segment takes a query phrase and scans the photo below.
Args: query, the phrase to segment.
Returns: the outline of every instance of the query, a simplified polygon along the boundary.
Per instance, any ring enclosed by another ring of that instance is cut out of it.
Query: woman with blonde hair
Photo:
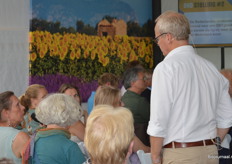
[[[20,102],[25,108],[25,114],[24,119],[25,123],[24,127],[28,132],[29,134],[33,134],[41,125],[37,119],[36,118],[35,113],[35,109],[43,98],[48,94],[48,92],[44,85],[36,84],[32,84],[34,85],[30,85],[25,92],[20,98]]]
[[[110,105],[114,107],[118,107],[123,106],[123,103],[121,101],[121,91],[118,89],[108,86],[103,86],[97,89],[94,101],[95,105],[94,103],[95,106],[100,105]],[[144,150],[144,152],[150,152],[150,147],[147,146],[143,144],[141,140],[136,136],[134,136],[134,143],[133,152],[135,152],[135,153],[139,150]]]
[[[99,88],[98,88],[96,92],[96,94],[94,100],[94,104],[95,106],[101,104],[111,105],[115,107],[120,106],[122,106],[120,99],[121,99],[121,94],[119,89],[113,87],[107,86],[103,86]]]
[[[88,119],[86,127],[86,133],[84,142],[87,149],[89,153],[91,162],[93,164],[126,164],[127,160],[132,152],[134,132],[133,119],[131,112],[127,109],[123,107],[115,107],[108,105],[99,105],[95,106]]]

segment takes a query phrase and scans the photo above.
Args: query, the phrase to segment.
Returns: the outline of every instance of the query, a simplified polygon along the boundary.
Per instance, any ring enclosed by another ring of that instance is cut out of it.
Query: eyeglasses
[[[136,80],[141,80],[146,81],[148,79],[144,76],[142,79],[138,79]]]
[[[157,45],[159,41],[159,37],[160,37],[164,35],[169,33],[163,33],[158,36],[154,38],[154,41]]]

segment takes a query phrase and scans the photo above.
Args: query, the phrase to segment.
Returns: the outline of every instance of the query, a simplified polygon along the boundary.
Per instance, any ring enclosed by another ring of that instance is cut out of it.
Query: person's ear
[[[132,87],[136,81],[132,81],[130,84],[130,87]]]
[[[35,109],[37,105],[36,98],[30,98],[31,104],[30,108],[34,109],[34,107]]]
[[[169,42],[172,41],[173,37],[172,39],[171,35],[168,35],[167,37]]]
[[[4,109],[1,111],[1,115],[0,116],[1,116],[1,120],[6,121],[9,116],[9,110]]]
[[[167,35],[168,41],[169,42],[173,41],[175,39],[172,34],[168,33]]]

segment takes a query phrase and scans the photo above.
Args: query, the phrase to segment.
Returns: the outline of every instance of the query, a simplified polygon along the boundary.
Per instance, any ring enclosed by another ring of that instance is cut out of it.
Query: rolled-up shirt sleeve
[[[164,65],[158,65],[154,71],[152,81],[151,103],[150,110],[150,119],[148,127],[147,132],[150,136],[161,137],[165,138],[167,134],[167,129],[170,113],[171,107],[173,100],[172,95],[173,91],[172,82],[173,82],[172,77],[172,72],[169,68],[164,68],[163,69]]]

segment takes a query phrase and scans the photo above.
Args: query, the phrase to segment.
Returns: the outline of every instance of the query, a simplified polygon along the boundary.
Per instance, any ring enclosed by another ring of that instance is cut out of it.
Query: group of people
[[[60,89],[64,89],[60,93],[52,94],[47,96],[48,93],[46,88],[42,85],[34,84],[28,87],[25,93],[19,98],[16,97],[12,91],[7,91],[0,94],[0,108],[1,116],[0,123],[1,133],[0,138],[1,142],[0,143],[2,150],[0,154],[0,158],[7,158],[14,161],[12,163],[26,163],[30,160],[30,163],[53,163],[57,160],[61,163],[76,163],[77,160],[81,164],[85,161],[85,159],[80,149],[75,142],[70,140],[71,135],[75,136],[80,140],[84,141],[85,122],[80,121],[85,115],[81,108],[79,98],[77,100],[78,94],[76,89],[76,93],[70,92],[74,88],[72,85],[66,84],[62,85]],[[29,152],[35,152],[32,154]],[[62,88],[66,87],[66,89]]]
[[[1,145],[4,149],[4,153],[0,154],[0,158],[6,157],[16,163],[28,163],[77,163],[75,162],[82,163],[87,160],[76,143],[80,142],[89,143],[87,135],[94,135],[87,132],[89,125],[87,122],[88,114],[86,110],[82,110],[81,105],[81,96],[78,88],[70,84],[65,84],[61,85],[57,93],[49,94],[45,86],[38,84],[34,84],[29,86],[23,95],[17,98],[12,91],[7,91],[0,94],[0,104],[1,118],[0,125],[6,134],[4,135],[0,135]],[[122,115],[126,116],[123,124],[123,119],[120,119],[123,128],[115,130],[115,129],[109,134],[109,138],[115,135],[115,139],[121,142],[118,134],[122,133],[121,138],[123,138],[129,133],[121,132],[126,130],[125,121],[133,132],[125,143],[127,143],[131,145],[127,155],[120,156],[124,161],[131,160],[131,163],[139,162],[139,158],[135,155],[137,151],[142,149],[146,152],[150,152],[150,147],[146,146],[134,133],[134,119],[131,112],[126,108],[122,108],[123,104],[121,101],[121,92],[119,88],[119,78],[111,73],[105,73],[99,77],[99,86],[93,98],[94,102],[92,103],[94,111],[99,108],[100,111],[109,110],[111,116],[112,112],[111,109],[117,111],[111,117],[110,122],[116,117],[115,121],[119,119]],[[91,161],[97,160],[96,157],[92,157],[91,151],[88,151]],[[121,148],[124,143],[118,145],[118,142],[115,146]],[[115,128],[119,126],[119,123],[116,124],[111,124]],[[5,111],[9,111],[10,115],[4,115]],[[87,144],[86,147],[88,150],[91,145]],[[125,148],[119,151],[125,152]],[[119,157],[115,157],[115,161],[117,161]],[[103,112],[102,115],[107,114],[107,112]],[[17,150],[17,157],[16,154],[14,148]],[[14,110],[14,104],[17,108]],[[94,112],[90,116],[95,115]],[[93,122],[91,126],[95,126]],[[112,153],[115,151],[112,148]],[[112,128],[110,125],[108,128]]]
[[[11,90],[0,94],[0,158],[7,158],[16,163],[26,162],[35,163],[62,163],[123,164],[140,164],[136,151],[141,150],[151,153],[152,164],[166,164],[170,163],[183,164],[197,163],[202,164],[208,163],[213,164],[222,163],[231,163],[230,142],[231,138],[229,129],[232,125],[232,69],[218,71],[213,64],[198,55],[189,43],[190,29],[189,22],[185,16],[173,11],[166,11],[155,20],[156,24],[154,29],[155,35],[155,41],[165,56],[164,60],[157,65],[154,71],[144,69],[140,63],[135,61],[128,64],[123,76],[123,85],[121,89],[119,78],[111,73],[105,73],[99,77],[97,90],[93,92],[88,100],[88,110],[83,110],[81,106],[81,97],[78,88],[70,84],[63,84],[57,93],[49,94],[44,86],[37,84],[29,86],[24,95],[18,99]],[[90,158],[86,159],[76,142],[84,142]]]

